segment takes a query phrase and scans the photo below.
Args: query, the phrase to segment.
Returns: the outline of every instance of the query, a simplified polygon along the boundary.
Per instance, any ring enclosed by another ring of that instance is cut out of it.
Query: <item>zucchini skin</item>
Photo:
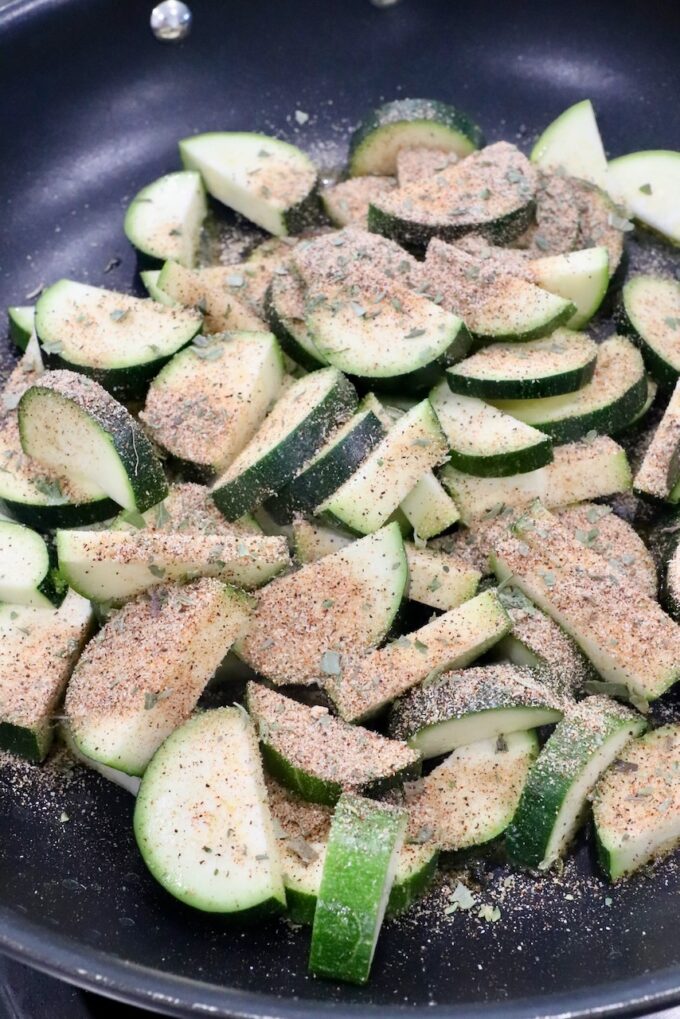
[[[545,442],[539,443],[521,450],[484,457],[464,454],[454,450],[449,451],[449,462],[457,469],[465,473],[480,477],[506,477],[533,471],[550,463],[553,459],[552,443],[548,437]]]
[[[325,366],[326,362],[314,357],[301,345],[285,325],[284,319],[280,316],[276,307],[273,292],[273,286],[271,282],[266,291],[264,301],[264,313],[266,321],[285,354],[307,371],[312,371]]]
[[[84,503],[65,503],[43,504],[20,502],[5,498],[0,500],[0,506],[5,507],[8,513],[17,520],[39,531],[85,526],[104,521],[116,516],[120,511],[119,505],[107,497]]]
[[[453,224],[442,225],[415,223],[387,213],[383,211],[373,204],[369,204],[368,221],[369,231],[381,234],[405,246],[421,251],[426,248],[430,240],[436,237],[446,242],[454,242],[469,232],[479,233],[493,243],[507,244],[529,227],[533,218],[535,207],[535,200],[529,200],[527,204],[489,223],[479,224],[470,223],[457,225]],[[572,317],[573,308],[565,318]],[[537,337],[526,335],[525,339]]]
[[[668,391],[672,390],[680,377],[680,373],[675,369],[652,348],[637,330],[627,312],[625,304],[625,287],[620,293],[613,310],[613,317],[619,331],[634,341],[639,348],[646,366],[651,376],[663,390]]]
[[[432,856],[422,868],[414,873],[404,881],[399,883],[395,882],[392,886],[387,904],[386,917],[394,917],[404,912],[423,895],[435,876],[437,871],[440,854],[438,850],[433,852]]]
[[[319,188],[318,176],[313,187],[303,199],[295,205],[283,211],[282,215],[283,223],[289,235],[295,235],[323,221],[323,212]]]
[[[644,405],[647,397],[647,380],[644,373],[633,386],[615,403],[572,418],[565,418],[559,421],[540,423],[534,423],[534,427],[550,436],[555,443],[562,444],[577,441],[593,431],[606,435],[616,434],[628,426]]]
[[[596,365],[596,357],[588,365],[563,372],[557,375],[534,379],[482,379],[458,374],[451,370],[446,373],[450,389],[455,393],[485,399],[531,399],[561,395],[576,391],[592,380]]]
[[[289,523],[297,512],[312,512],[315,506],[326,499],[349,478],[386,434],[379,419],[370,411],[362,421],[321,459],[300,474],[264,505],[278,523]]]
[[[7,751],[33,763],[39,763],[45,759],[53,740],[53,732],[52,728],[43,733],[33,729],[0,720],[0,750]]]

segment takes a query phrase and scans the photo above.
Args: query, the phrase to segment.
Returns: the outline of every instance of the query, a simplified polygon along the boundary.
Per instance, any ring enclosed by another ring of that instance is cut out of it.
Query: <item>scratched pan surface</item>
[[[297,140],[327,163],[335,160],[351,122],[382,99],[403,95],[433,96],[459,104],[483,125],[490,137],[526,141],[567,105],[585,96],[593,97],[610,151],[680,146],[678,43],[680,8],[667,2],[544,2],[454,4],[445,0],[410,0],[381,11],[365,0],[194,0],[194,33],[181,45],[161,45],[148,32],[148,4],[139,0],[23,0],[0,8],[0,305],[20,303],[36,286],[65,275],[127,290],[134,286],[135,260],[122,235],[122,211],[137,187],[176,165],[175,141],[187,133],[209,129],[259,129]],[[176,1015],[293,1017],[375,1015],[507,1016],[632,1014],[680,1001],[679,868],[674,859],[613,892],[599,879],[587,846],[580,846],[563,879],[521,884],[506,895],[504,869],[486,867],[479,901],[501,902],[501,921],[485,924],[466,913],[443,919],[440,899],[422,917],[385,927],[370,984],[363,990],[314,981],[305,976],[308,934],[277,922],[244,929],[188,911],[167,897],[146,873],[132,841],[130,796],[89,773],[38,781],[30,767],[18,771],[0,765],[0,948],[65,978]],[[309,122],[297,125],[294,111],[309,113]]]

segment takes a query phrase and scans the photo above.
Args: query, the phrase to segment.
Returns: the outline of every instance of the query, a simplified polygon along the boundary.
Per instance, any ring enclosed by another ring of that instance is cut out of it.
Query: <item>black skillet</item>
[[[410,0],[383,10],[364,0],[193,0],[194,30],[188,41],[175,46],[156,42],[148,29],[149,0],[10,0],[0,12],[0,306],[22,302],[36,286],[64,275],[123,289],[134,287],[135,260],[122,235],[122,209],[137,187],[176,166],[176,138],[206,129],[251,129],[280,133],[334,162],[352,121],[383,98],[430,95],[459,105],[483,125],[489,138],[528,141],[563,108],[586,95],[594,99],[611,153],[657,147],[680,148],[680,8],[676,3],[609,0],[465,2]],[[130,830],[131,798],[94,775],[81,775],[53,793],[24,776],[21,790],[11,790],[17,776],[7,768],[0,772],[0,948],[75,983],[174,1015],[301,1017],[377,1015],[450,1016],[625,1015],[680,1002],[679,871],[674,860],[612,892],[598,879],[586,846],[579,849],[570,883],[536,885],[493,926],[456,915],[452,922],[388,925],[381,938],[370,985],[358,990],[306,977],[307,934],[276,923],[243,929],[182,909],[153,884],[138,857]],[[297,125],[295,110],[310,114],[307,124]]]

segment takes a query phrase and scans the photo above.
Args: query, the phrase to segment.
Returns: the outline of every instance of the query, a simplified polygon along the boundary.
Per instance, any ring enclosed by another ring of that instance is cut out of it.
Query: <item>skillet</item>
[[[0,306],[21,302],[39,285],[65,275],[118,289],[134,289],[135,259],[122,234],[122,210],[139,186],[177,165],[175,141],[188,133],[213,129],[250,129],[278,133],[305,147],[326,165],[336,162],[351,123],[381,100],[406,95],[431,96],[458,104],[485,128],[489,141],[504,137],[524,145],[563,108],[585,96],[593,98],[611,154],[654,147],[680,148],[679,69],[680,8],[664,1],[593,0],[456,3],[445,0],[407,0],[382,10],[363,0],[193,0],[194,28],[189,40],[174,46],[156,42],[148,29],[149,4],[128,0],[0,0]],[[438,1016],[446,1017],[632,1015],[680,1002],[680,939],[677,934],[680,868],[672,858],[613,892],[600,880],[585,841],[569,863],[570,879],[528,883],[497,924],[478,924],[465,916],[388,924],[381,938],[370,984],[361,990],[306,977],[307,934],[277,922],[242,928],[188,911],[156,888],[137,854],[131,831],[132,798],[95,775],[75,772],[68,783],[0,763],[0,949],[67,980],[168,1014],[263,1017]],[[479,873],[480,880],[503,881],[503,868]],[[307,124],[297,124],[295,110],[311,114]]]

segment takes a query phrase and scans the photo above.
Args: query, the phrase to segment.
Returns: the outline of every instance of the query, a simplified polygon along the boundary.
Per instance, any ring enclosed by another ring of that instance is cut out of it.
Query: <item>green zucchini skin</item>
[[[616,403],[573,418],[566,418],[561,421],[541,423],[533,426],[549,435],[555,443],[562,444],[580,440],[590,432],[594,431],[600,434],[609,435],[616,434],[629,425],[645,404],[647,396],[647,377],[643,375]]]
[[[41,736],[35,731],[27,727],[20,726],[0,720],[0,750],[9,752],[34,763],[39,763],[45,759],[51,745],[53,737],[52,729],[47,736]]]
[[[370,410],[361,421],[320,459],[298,475],[274,497],[266,502],[265,507],[278,523],[289,523],[298,512],[311,513],[317,504],[327,498],[350,477],[386,433],[377,417]]]
[[[325,366],[325,362],[319,358],[314,357],[310,352],[301,345],[287,326],[284,318],[279,314],[276,304],[273,281],[266,290],[264,301],[264,310],[265,318],[272,332],[275,336],[285,354],[307,371],[312,371]]]
[[[299,203],[285,210],[282,214],[283,221],[289,235],[294,236],[319,223],[323,218],[323,211],[320,194],[318,178],[312,189]]]
[[[380,135],[391,129],[398,130],[397,124],[408,130],[410,125],[430,123],[443,129],[441,142],[435,147],[446,148],[444,141],[446,129],[450,134],[452,143],[456,142],[455,149],[460,156],[484,146],[484,137],[480,128],[464,113],[447,104],[436,100],[406,98],[387,103],[366,115],[350,139],[349,166],[349,176],[358,176],[373,172],[381,174],[393,172],[396,167],[389,169],[382,167],[371,169],[367,160],[371,158],[370,148],[380,141]]]
[[[357,385],[365,387],[368,383],[373,390],[386,394],[407,395],[419,398],[425,396],[434,385],[440,381],[445,370],[465,357],[471,348],[474,339],[462,321],[449,347],[440,356],[426,364],[407,373],[391,376],[364,378],[360,376],[349,375]]]
[[[450,388],[454,393],[476,397],[482,399],[531,399],[561,395],[576,391],[592,380],[596,362],[594,358],[589,364],[554,376],[540,379],[517,379],[513,380],[493,379],[479,379],[461,375],[449,370],[447,376]]]
[[[453,224],[441,225],[410,222],[385,212],[373,204],[369,204],[368,221],[368,230],[381,234],[407,247],[420,251],[424,250],[432,239],[436,237],[446,242],[455,242],[467,233],[480,233],[492,243],[507,244],[529,227],[532,221],[536,203],[532,200],[525,205],[489,223],[457,225]],[[573,307],[565,312],[564,321],[573,314]],[[523,337],[525,340],[535,338],[534,334]]]
[[[436,875],[440,856],[439,851],[435,851],[423,867],[413,873],[405,880],[401,882],[395,881],[390,892],[385,916],[394,917],[408,910],[412,904],[422,897]]]
[[[79,373],[95,381],[117,399],[125,401],[136,401],[143,400],[152,380],[174,355],[192,342],[193,337],[189,337],[184,344],[170,355],[157,358],[151,362],[123,368],[94,368],[70,362],[57,353],[49,353],[42,347],[42,354],[45,367],[50,370],[67,370]]]
[[[680,371],[660,355],[637,328],[632,317],[627,308],[627,296],[640,278],[633,277],[623,286],[615,303],[613,311],[613,316],[619,331],[630,337],[640,349],[646,366],[654,380],[666,391],[672,390],[680,376]],[[680,354],[677,361],[680,365]],[[679,290],[680,284],[676,284]]]
[[[9,307],[8,312],[9,338],[18,349],[25,352],[32,333],[32,328],[33,308],[29,306]],[[29,329],[29,317],[31,321],[31,326]]]
[[[80,527],[102,522],[116,516],[120,511],[118,504],[108,497],[98,499],[83,503],[55,502],[51,504],[43,504],[20,502],[5,497],[0,500],[0,507],[4,507],[9,515],[21,522],[39,531],[46,531],[62,528]]]
[[[467,455],[455,450],[449,450],[449,461],[453,467],[465,473],[482,477],[506,477],[529,472],[549,464],[553,459],[552,441],[546,437],[546,441],[511,453],[500,453],[496,455],[482,457]]]
[[[283,785],[302,796],[306,801],[332,806],[336,804],[343,792],[342,787],[339,783],[324,781],[293,765],[269,743],[261,739],[260,744],[260,749],[264,764],[267,772]]]

